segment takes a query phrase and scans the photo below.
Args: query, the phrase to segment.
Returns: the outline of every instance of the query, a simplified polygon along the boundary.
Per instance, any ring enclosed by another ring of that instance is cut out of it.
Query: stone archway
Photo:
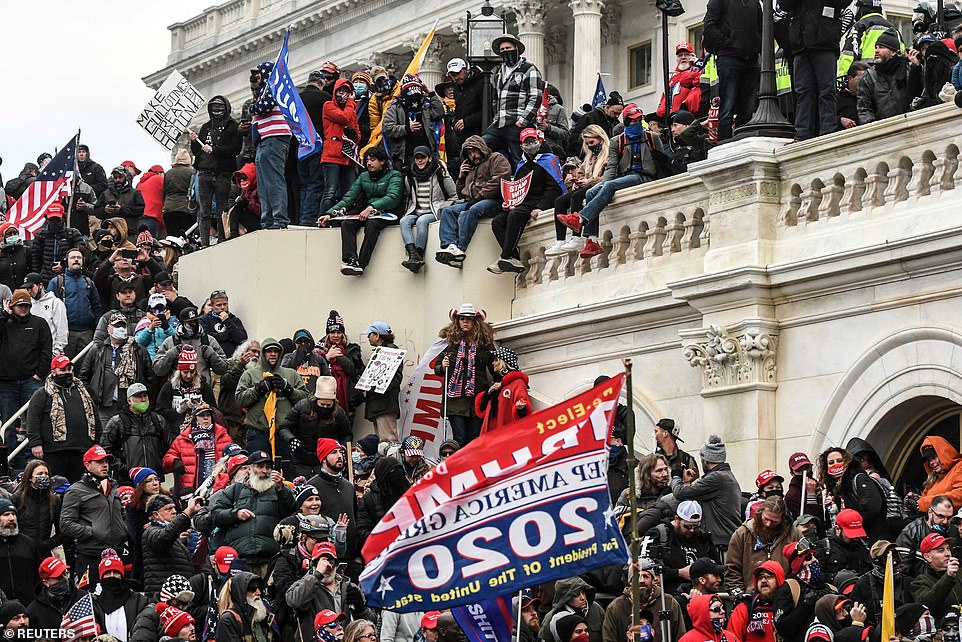
[[[865,438],[886,463],[902,469],[911,453],[907,452],[919,435],[953,407],[962,405],[962,333],[956,328],[944,326],[927,326],[903,329],[878,342],[858,358],[840,380],[827,403],[810,442],[809,451],[813,456],[829,446],[844,445],[853,437]]]
[[[654,452],[655,445],[653,435],[656,422],[664,415],[653,401],[635,383],[633,393],[633,405],[635,417],[635,428],[634,449],[637,457]],[[559,399],[566,399],[579,394],[593,387],[593,380],[581,382],[566,391]],[[623,389],[619,400],[623,403],[627,402],[627,389]]]

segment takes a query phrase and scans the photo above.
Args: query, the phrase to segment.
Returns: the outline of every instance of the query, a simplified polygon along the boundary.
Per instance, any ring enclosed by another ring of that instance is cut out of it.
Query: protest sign
[[[526,197],[530,187],[533,173],[529,173],[520,179],[511,181],[501,179],[501,191],[504,202],[508,209],[515,207],[522,203]]]
[[[373,389],[378,393],[383,394],[392,380],[396,372],[403,362],[406,351],[401,349],[384,347],[377,347],[370,361],[355,386],[359,390],[369,390]]]
[[[137,122],[148,134],[168,150],[172,150],[181,136],[204,102],[204,97],[178,71],[174,70],[155,93],[138,117]]]

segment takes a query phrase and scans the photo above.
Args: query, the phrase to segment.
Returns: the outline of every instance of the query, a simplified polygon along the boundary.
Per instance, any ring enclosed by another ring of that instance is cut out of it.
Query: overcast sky
[[[42,151],[54,153],[80,128],[81,142],[89,145],[92,157],[108,171],[125,159],[133,159],[142,171],[154,163],[169,168],[169,153],[136,125],[136,117],[152,94],[140,78],[165,66],[171,40],[167,26],[198,14],[212,2],[177,0],[130,5],[102,0],[88,0],[84,2],[22,3],[3,2],[4,31],[0,65],[5,71],[5,102],[0,121],[0,171],[5,181],[16,176],[25,162],[34,162]]]

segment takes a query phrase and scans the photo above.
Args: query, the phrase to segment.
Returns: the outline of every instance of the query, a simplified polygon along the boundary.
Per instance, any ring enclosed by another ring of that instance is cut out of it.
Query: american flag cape
[[[92,597],[90,593],[84,592],[83,596],[71,607],[64,616],[60,626],[61,631],[67,633],[67,638],[77,638],[94,636],[98,635],[98,626],[95,621]]]
[[[22,231],[22,237],[29,241],[45,222],[44,214],[49,206],[60,198],[62,192],[69,190],[68,182],[76,172],[76,156],[77,136],[73,136],[44,168],[8,212],[6,220]]]

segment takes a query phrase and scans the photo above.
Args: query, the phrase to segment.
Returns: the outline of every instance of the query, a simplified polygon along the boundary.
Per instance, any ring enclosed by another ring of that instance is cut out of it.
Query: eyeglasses
[[[376,640],[378,636],[374,633],[369,633],[367,634],[360,635],[359,634],[358,639],[365,639]]]
[[[700,527],[700,523],[692,524],[682,523],[682,527],[687,530],[690,531],[695,531],[699,529]]]
[[[943,521],[948,521],[952,519],[956,515],[952,514],[946,515],[938,513],[934,510],[930,509],[930,513],[934,519],[937,519]]]
[[[709,612],[716,613],[724,613],[724,609],[722,605],[717,605],[709,608]]]
[[[211,302],[212,301],[217,298],[227,298],[227,294],[225,290],[216,290],[211,293],[210,298]]]
[[[336,620],[332,622],[325,625],[326,627],[330,629],[334,629],[342,626],[342,625],[340,620]]]

